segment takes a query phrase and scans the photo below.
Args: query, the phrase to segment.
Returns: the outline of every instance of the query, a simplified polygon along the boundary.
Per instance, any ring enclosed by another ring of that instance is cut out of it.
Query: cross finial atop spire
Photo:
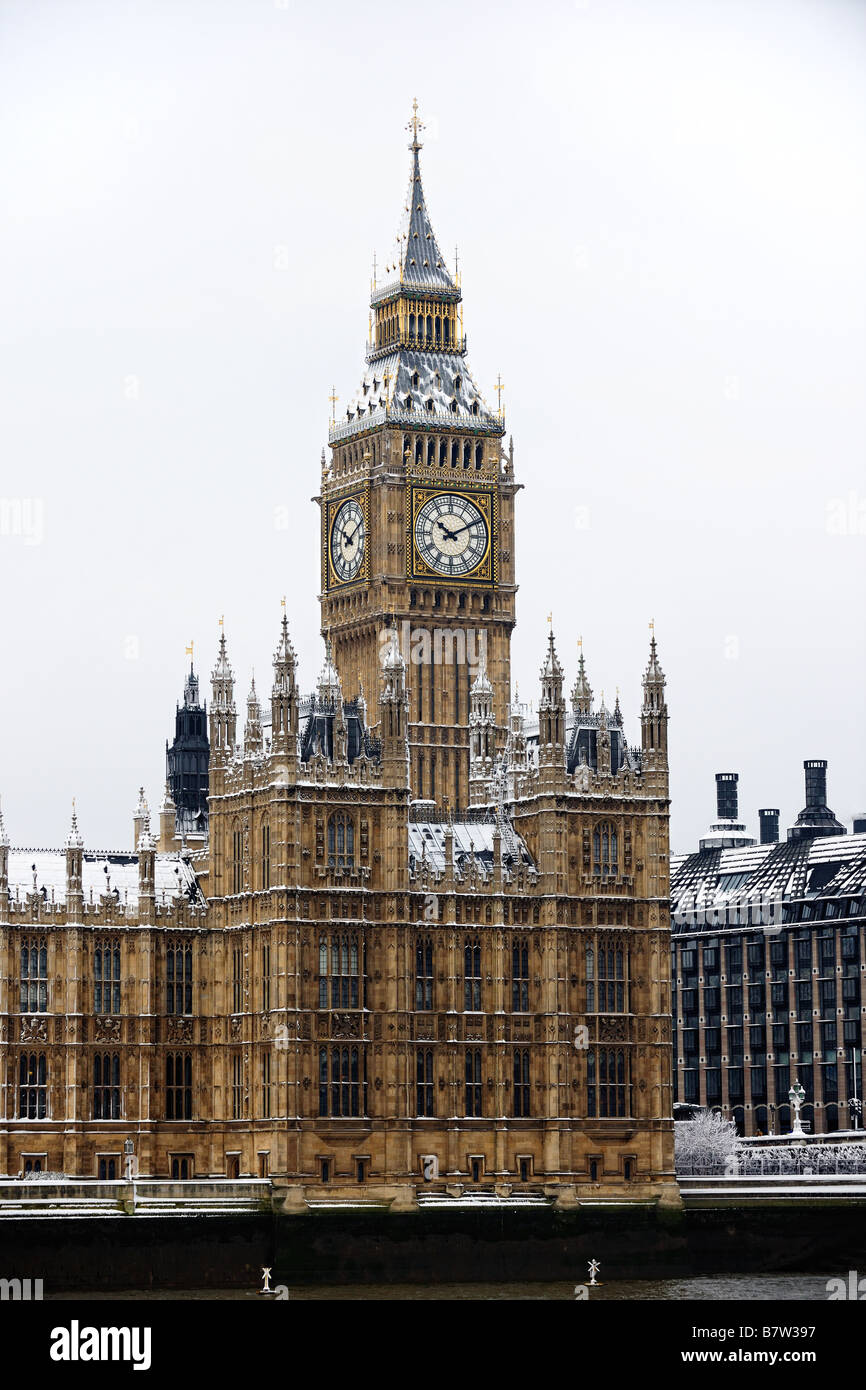
[[[417,150],[421,148],[421,144],[418,138],[419,130],[424,130],[424,124],[418,116],[418,105],[417,98],[414,98],[412,106],[413,112],[412,116],[409,121],[406,128],[412,131],[413,137],[413,141],[410,149]]]

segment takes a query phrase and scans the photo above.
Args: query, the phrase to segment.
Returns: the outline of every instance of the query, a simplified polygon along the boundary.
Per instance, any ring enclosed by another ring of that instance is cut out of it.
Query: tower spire
[[[667,777],[667,743],[668,711],[665,699],[665,676],[659,662],[653,620],[650,625],[651,636],[649,661],[643,678],[643,700],[641,716],[643,761],[645,766],[661,769]]]
[[[229,756],[234,749],[236,740],[236,709],[234,701],[234,684],[233,671],[227,655],[226,640],[220,619],[221,632],[217,660],[212,672],[212,700],[210,714],[210,737],[211,753],[214,758]]]
[[[579,641],[579,652],[577,676],[571,694],[572,709],[575,714],[586,716],[592,714],[593,692],[587,677],[581,639]]]

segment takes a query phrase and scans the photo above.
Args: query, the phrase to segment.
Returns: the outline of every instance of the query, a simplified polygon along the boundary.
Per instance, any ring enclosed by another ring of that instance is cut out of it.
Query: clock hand
[[[442,531],[444,532],[446,537],[450,540],[454,539],[457,533],[458,532],[453,532],[448,529],[441,520],[437,520],[437,523]]]

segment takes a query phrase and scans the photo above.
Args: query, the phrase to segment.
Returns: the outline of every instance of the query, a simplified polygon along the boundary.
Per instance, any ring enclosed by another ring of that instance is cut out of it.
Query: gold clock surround
[[[426,581],[450,587],[494,587],[497,581],[498,523],[497,493],[495,489],[464,486],[448,486],[438,480],[436,484],[408,484],[406,503],[406,542],[407,576],[410,581]],[[487,531],[487,545],[484,555],[474,569],[464,576],[456,577],[444,574],[430,566],[418,552],[415,541],[415,525],[419,512],[431,498],[453,495],[469,502],[476,507],[483,517]]]
[[[327,497],[321,543],[321,555],[323,590],[330,591],[348,589],[360,583],[370,581],[370,502],[369,487],[360,488],[356,486]],[[333,567],[331,549],[332,535],[335,518],[340,509],[347,501],[355,501],[359,506],[364,518],[365,543],[363,559],[357,573],[347,580],[341,579]]]

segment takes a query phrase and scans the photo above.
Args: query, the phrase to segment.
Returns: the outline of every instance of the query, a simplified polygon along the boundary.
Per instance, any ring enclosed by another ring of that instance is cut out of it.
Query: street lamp
[[[806,1096],[806,1092],[796,1078],[788,1093],[793,1112],[793,1125],[790,1137],[797,1138],[806,1138],[805,1133],[802,1127],[800,1115],[801,1108]]]

